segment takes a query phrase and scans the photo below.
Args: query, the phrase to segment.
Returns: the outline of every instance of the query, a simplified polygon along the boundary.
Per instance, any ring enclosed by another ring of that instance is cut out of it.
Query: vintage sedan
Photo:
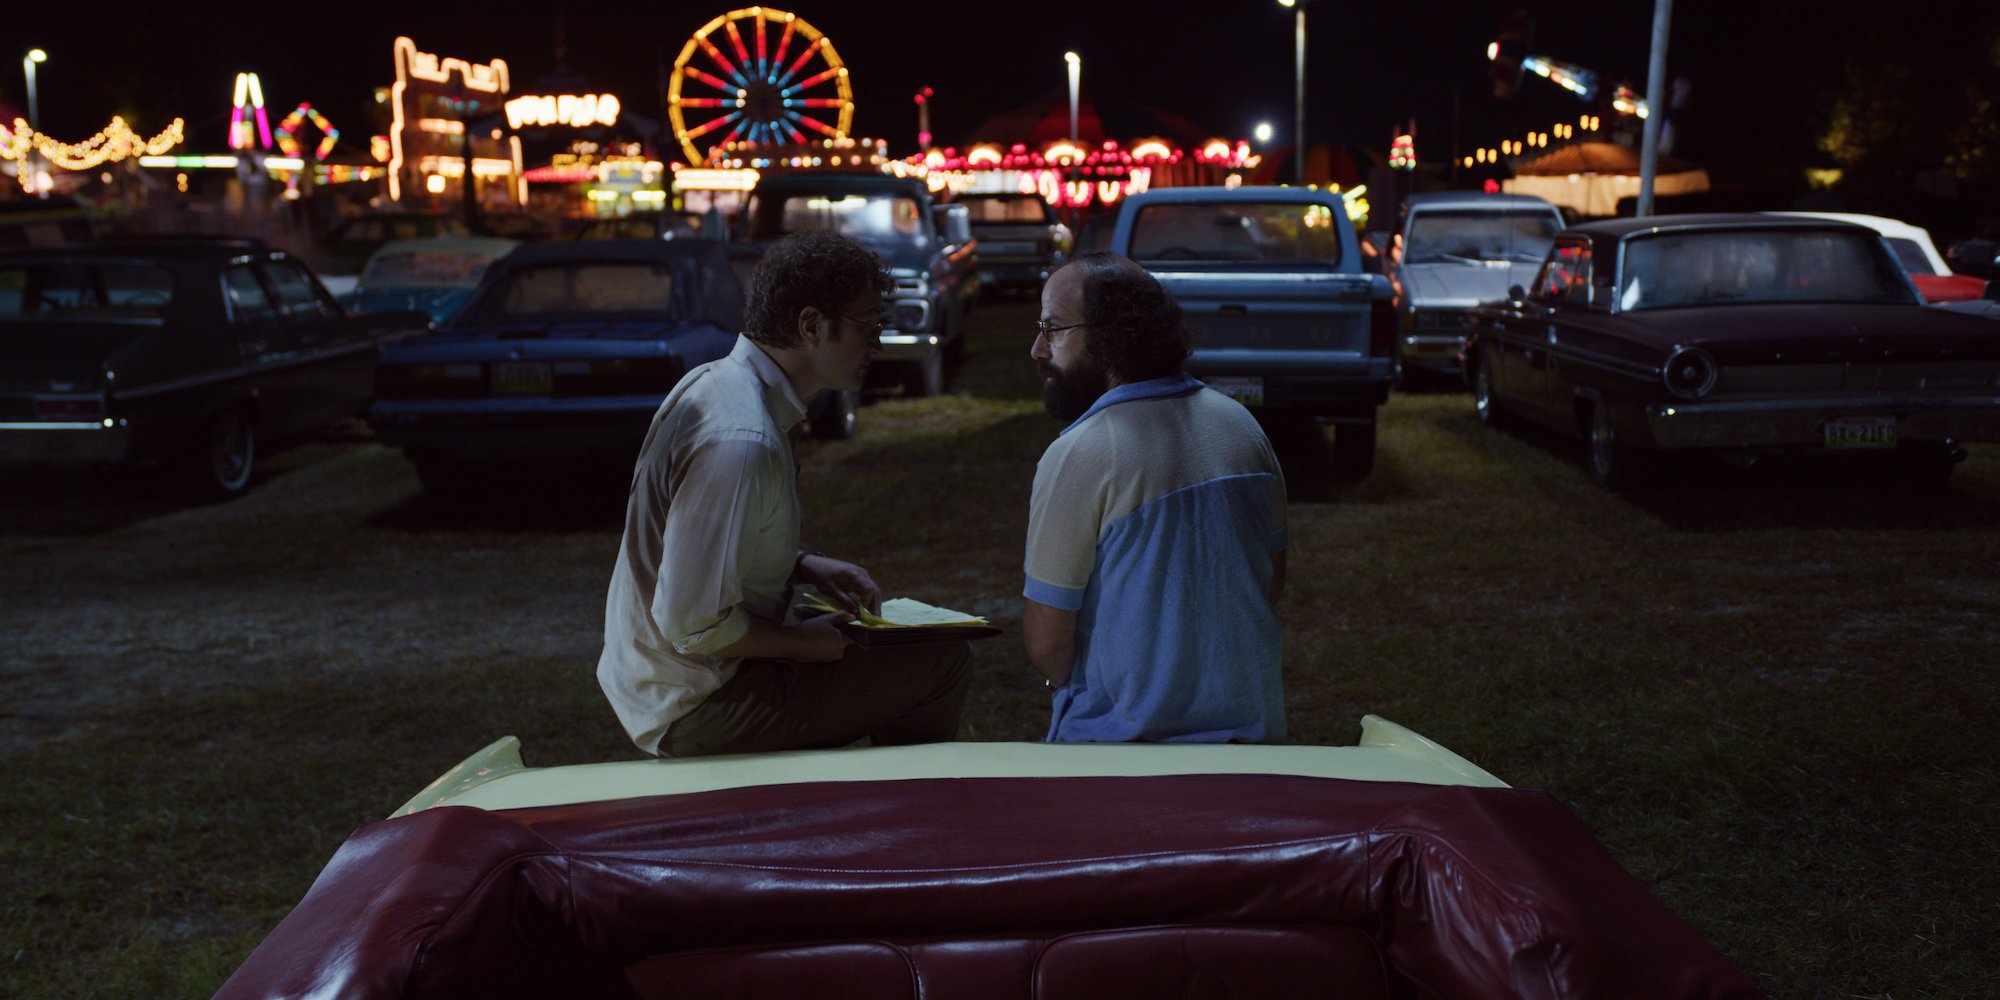
[[[1746,214],[1665,216],[1598,222],[1560,233],[1533,285],[1472,310],[1465,361],[1478,417],[1491,425],[1518,416],[1588,439],[1591,476],[1607,488],[1642,483],[1659,451],[1687,451],[1754,459],[1791,452],[1887,452],[1915,479],[1941,484],[1964,456],[1963,441],[2000,441],[2000,340],[1985,321],[1924,306],[1901,266],[1875,231],[1835,220]]]
[[[353,290],[340,298],[344,305],[358,312],[419,311],[429,315],[434,322],[446,323],[468,300],[490,264],[519,245],[519,240],[493,237],[445,236],[388,242],[370,258]]]
[[[387,819],[356,830],[293,910],[222,987],[218,999],[320,996],[1048,998],[1290,997],[1667,998],[1750,998],[1762,992],[1621,866],[1578,818],[1547,792],[1510,788],[1477,766],[1394,722],[1366,716],[1359,746],[951,743],[528,768],[510,736],[457,765]]]
[[[1880,233],[1926,302],[1935,303],[1978,300],[1984,288],[1985,278],[1975,275],[1954,273],[1943,255],[1938,252],[1926,229],[1899,220],[1866,214],[1827,212],[1790,212],[1777,214],[1823,218],[1849,222],[1870,228]]]
[[[1397,386],[1410,389],[1424,374],[1457,376],[1465,338],[1466,314],[1473,305],[1500,297],[1509,287],[1529,281],[1545,257],[1555,234],[1564,227],[1562,216],[1554,206],[1541,198],[1524,195],[1471,192],[1426,192],[1409,196],[1383,255],[1382,271],[1390,278],[1400,330],[1395,344],[1394,369]]]
[[[425,317],[407,312],[347,316],[301,261],[255,241],[185,237],[0,253],[0,334],[9,348],[0,362],[0,462],[69,465],[170,464],[198,491],[213,497],[231,497],[247,489],[262,445],[359,415],[372,389],[377,348],[427,329]]]
[[[1052,271],[1066,261],[1074,242],[1069,228],[1060,222],[1051,206],[1037,193],[1014,192],[960,195],[954,202],[966,207],[973,237],[978,241],[981,290],[992,292],[1018,288],[1037,293]]]
[[[468,304],[446,325],[383,353],[368,421],[380,439],[410,457],[426,490],[441,496],[465,496],[493,479],[495,473],[555,465],[629,471],[656,409],[687,370],[728,354],[741,327],[744,297],[725,245],[709,240],[623,240],[525,243],[492,265]],[[854,432],[858,393],[825,392],[808,402],[813,434],[845,438]]]

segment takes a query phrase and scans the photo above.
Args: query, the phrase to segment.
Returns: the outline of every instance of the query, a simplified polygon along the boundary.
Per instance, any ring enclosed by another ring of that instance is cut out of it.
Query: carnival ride
[[[854,108],[848,72],[829,38],[795,13],[764,7],[738,9],[711,20],[687,41],[675,62],[669,82],[668,107],[670,122],[688,163],[699,166],[708,159],[696,140],[720,131],[719,147],[738,141],[770,145],[803,144],[810,138],[847,139]]]

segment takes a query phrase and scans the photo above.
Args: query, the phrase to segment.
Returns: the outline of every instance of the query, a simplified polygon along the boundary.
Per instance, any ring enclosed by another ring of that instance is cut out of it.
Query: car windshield
[[[1719,304],[1798,302],[1862,302],[1914,304],[1915,300],[1900,267],[1881,250],[1882,243],[1874,233],[1801,229],[1767,230],[1739,229],[1733,230],[1649,235],[1629,240],[1623,254],[1618,302],[1621,311]]]
[[[556,263],[517,269],[506,275],[501,283],[481,298],[469,320],[484,322],[555,317],[578,318],[639,313],[670,317],[673,312],[673,278],[669,264],[637,261]]]
[[[171,275],[164,269],[139,263],[50,263],[18,264],[0,268],[0,320],[45,320],[70,321],[137,320],[156,321],[163,318],[173,298]]]
[[[379,253],[369,263],[359,285],[365,288],[403,287],[471,287],[477,284],[481,276],[497,255],[459,249],[428,249]]]
[[[1432,210],[1419,211],[1410,218],[1405,235],[1403,264],[1450,263],[1482,266],[1488,263],[1539,262],[1546,255],[1561,225],[1559,218],[1546,211]]]
[[[921,206],[914,198],[891,192],[843,193],[799,193],[772,195],[758,199],[752,210],[753,225],[751,236],[753,240],[775,239],[787,234],[810,231],[832,231],[866,244],[927,243],[931,226]]]
[[[1305,261],[1336,263],[1341,259],[1340,229],[1330,207],[1314,203],[1231,203],[1170,203],[1145,206],[1134,219],[1129,256],[1136,260],[1152,262],[1195,261]]]
[[[1019,197],[966,197],[959,202],[966,206],[971,224],[996,224],[1019,223],[1037,224],[1051,221],[1051,214],[1046,203],[1039,196],[1023,196]]]

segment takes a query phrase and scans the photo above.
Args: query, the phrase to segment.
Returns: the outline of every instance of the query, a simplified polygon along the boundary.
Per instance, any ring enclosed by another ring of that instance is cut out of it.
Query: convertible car
[[[1942,485],[1965,454],[1961,442],[2000,441],[2000,339],[1982,319],[1924,306],[1906,274],[1877,232],[1841,221],[1746,214],[1667,216],[1600,222],[1565,230],[1557,238],[1532,287],[1472,309],[1465,361],[1477,415],[1490,425],[1521,417],[1587,439],[1592,477],[1608,489],[1643,484],[1662,450],[1708,453],[1747,460],[1800,451],[1893,453],[1904,474],[1916,481]]]
[[[1228,997],[1709,998],[1761,996],[1760,991],[1623,869],[1570,812],[1546,793],[1515,789],[1415,733],[1370,715],[1357,747],[963,743],[526,768],[510,736],[454,767],[386,820],[356,830],[294,909],[222,987],[220,1000],[281,997],[658,997],[1075,998]]]
[[[371,391],[379,347],[423,331],[429,323],[421,314],[398,312],[356,317],[345,314],[302,262],[257,241],[184,236],[0,253],[0,335],[8,348],[0,360],[0,463],[90,465],[162,464],[177,467],[196,491],[220,499],[248,489],[261,446],[359,415]]]

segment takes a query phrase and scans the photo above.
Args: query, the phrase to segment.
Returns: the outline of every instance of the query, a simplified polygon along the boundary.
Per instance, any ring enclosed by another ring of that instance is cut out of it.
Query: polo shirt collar
[[[781,427],[788,431],[805,419],[807,411],[796,390],[779,364],[758,344],[745,335],[740,334],[729,356],[733,360],[748,365],[762,384],[764,405]]]
[[[1101,395],[1081,417],[1063,429],[1059,436],[1075,429],[1101,410],[1117,404],[1142,400],[1168,398],[1187,394],[1204,387],[1202,383],[1185,372],[1178,372],[1173,375],[1139,382],[1122,384]]]

